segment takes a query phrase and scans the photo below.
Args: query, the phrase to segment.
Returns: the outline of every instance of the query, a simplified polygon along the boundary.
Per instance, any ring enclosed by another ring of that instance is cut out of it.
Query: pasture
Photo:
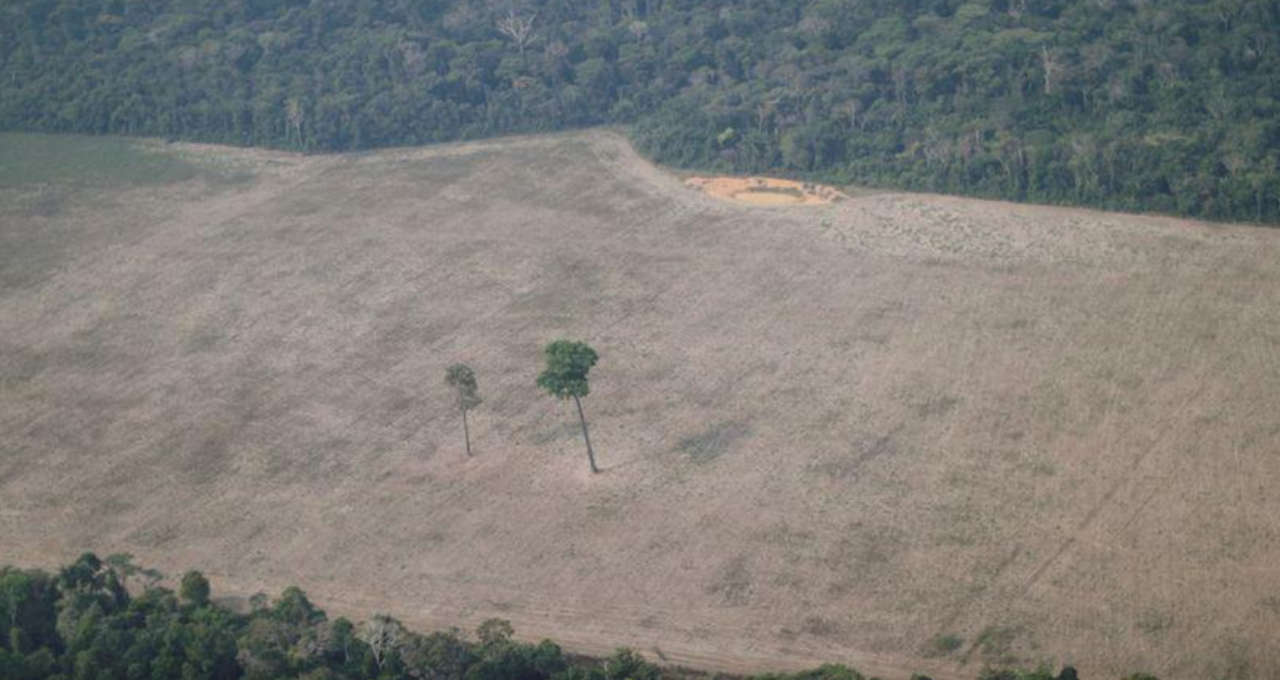
[[[831,204],[769,207],[718,201],[644,161],[613,133],[591,132],[321,157],[157,142],[5,135],[0,149],[0,562],[36,566],[125,550],[171,575],[201,568],[219,594],[246,596],[298,584],[331,613],[360,617],[382,610],[415,627],[471,626],[492,615],[509,619],[523,637],[551,636],[580,652],[630,645],[657,662],[742,672],[837,661],[887,677],[973,678],[985,664],[1075,663],[1087,679],[1145,670],[1166,679],[1280,677],[1280,230],[910,194],[865,194]],[[544,396],[534,384],[543,344],[560,336],[588,341],[601,355],[584,406],[603,473],[590,475],[573,406]],[[442,373],[457,360],[475,368],[484,403],[471,414],[472,458]]]

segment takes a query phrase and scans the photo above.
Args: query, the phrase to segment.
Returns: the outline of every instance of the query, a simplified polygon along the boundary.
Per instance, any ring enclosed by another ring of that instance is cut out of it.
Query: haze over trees
[[[632,124],[635,143],[660,162],[735,172],[784,172],[831,181],[1238,220],[1280,222],[1280,6],[1273,2],[1100,0],[814,0],[604,1],[526,0],[514,3],[257,0],[247,1],[13,0],[0,9],[0,128],[68,132],[117,133],[310,150],[360,149],[615,123]]]

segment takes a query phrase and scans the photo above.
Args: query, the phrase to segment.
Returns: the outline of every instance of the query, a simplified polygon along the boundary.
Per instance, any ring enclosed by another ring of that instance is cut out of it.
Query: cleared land
[[[849,197],[832,187],[786,179],[763,177],[736,177],[732,176],[704,177],[693,176],[685,180],[686,185],[703,191],[709,195],[755,205],[803,205],[826,204]]]
[[[618,136],[588,133],[342,156],[304,156],[181,145],[117,145],[87,156],[68,146],[95,140],[4,137],[0,154],[0,562],[50,565],[84,550],[127,551],[170,573],[198,566],[220,591],[246,595],[298,583],[333,613],[389,612],[415,626],[466,625],[501,615],[526,636],[552,635],[585,652],[629,643],[656,660],[740,671],[835,660],[895,678],[917,669],[945,678],[972,677],[984,663],[1073,662],[1091,679],[1145,668],[1167,679],[1280,677],[1280,303],[1280,231],[920,195],[881,194],[816,206],[756,207],[717,200],[642,162]],[[585,405],[604,473],[590,476],[572,408],[537,392],[540,345],[560,336],[588,340],[602,355]],[[477,456],[468,459],[442,370],[456,360],[474,366],[486,401],[471,420]],[[37,175],[24,164],[59,152],[65,159]]]

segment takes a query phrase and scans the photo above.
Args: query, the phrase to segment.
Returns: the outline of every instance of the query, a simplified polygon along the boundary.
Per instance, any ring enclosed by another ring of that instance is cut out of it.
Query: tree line
[[[604,660],[570,655],[549,639],[533,644],[515,641],[510,623],[499,619],[487,620],[470,636],[457,629],[426,634],[411,631],[389,615],[377,615],[359,624],[344,618],[331,619],[298,588],[289,586],[275,600],[260,594],[250,598],[248,612],[236,611],[213,600],[209,582],[199,571],[188,571],[179,579],[177,592],[160,585],[162,574],[136,566],[130,554],[115,554],[103,560],[90,552],[53,573],[0,565],[0,625],[6,630],[0,641],[0,678],[7,680],[659,680],[701,680],[712,676],[692,670],[659,668],[625,647]],[[742,680],[869,680],[844,665],[833,664],[794,674],[763,674]],[[982,670],[978,680],[1079,680],[1075,668],[1065,667],[1056,676],[1048,670]],[[1151,675],[1135,674],[1125,680],[1157,680]],[[721,674],[716,680],[738,680]],[[911,680],[930,680],[918,674]]]
[[[124,134],[319,151],[416,144],[606,124],[629,124],[636,146],[662,163],[720,171],[785,173],[834,182],[1280,224],[1280,3],[1268,0],[493,0],[9,0],[0,10],[0,129]]]

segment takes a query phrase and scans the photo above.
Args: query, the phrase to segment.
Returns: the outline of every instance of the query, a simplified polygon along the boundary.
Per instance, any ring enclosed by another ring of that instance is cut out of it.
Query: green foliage
[[[646,661],[642,656],[627,648],[620,648],[600,665],[586,668],[572,667],[557,675],[556,680],[660,680],[663,676],[662,669]]]
[[[830,181],[1280,223],[1280,55],[1273,36],[1280,14],[1277,3],[1216,0],[1153,2],[959,2],[715,0],[693,3],[529,0],[514,8],[530,29],[523,39],[499,27],[513,7],[506,3],[257,0],[230,4],[214,0],[135,2],[11,0],[0,26],[0,129],[140,135],[310,150],[337,150],[412,144],[612,123],[632,124],[636,144],[663,163],[752,173],[784,170]],[[38,160],[14,166],[40,173]],[[161,174],[194,172],[174,166]],[[116,169],[135,173],[132,161]]]
[[[104,560],[105,564],[115,572],[119,578],[122,584],[126,582],[128,578],[140,572],[140,568],[134,564],[133,559],[134,556],[130,553],[115,553],[110,555]]]
[[[8,641],[12,646],[16,630],[20,632],[25,649],[54,646],[57,640],[55,603],[58,595],[54,579],[43,572],[32,570],[21,570],[4,566],[0,571],[0,623],[9,629]],[[20,651],[11,646],[10,651]]]
[[[0,678],[7,680],[41,680],[52,677],[56,665],[52,653],[47,649],[43,648],[33,653],[24,655],[20,653],[0,649]]]
[[[773,674],[753,676],[755,680],[865,680],[864,676],[852,669],[840,664],[827,664],[814,669],[791,674]]]
[[[464,676],[466,680],[546,680],[564,671],[568,664],[560,647],[547,639],[536,645],[525,645],[506,642],[486,647],[480,661],[469,668]]]
[[[612,656],[605,660],[602,672],[604,680],[659,680],[662,676],[661,669],[649,663],[639,654],[628,648],[619,648]]]
[[[486,648],[491,648],[509,643],[514,630],[509,621],[503,619],[491,618],[483,622],[477,629],[476,634],[482,646]]]
[[[285,589],[270,611],[271,616],[277,620],[289,624],[298,625],[318,623],[325,620],[325,613],[314,606],[308,599],[303,591],[295,586],[291,586]]]
[[[466,451],[468,456],[472,454],[467,421],[467,411],[479,405],[482,401],[478,394],[477,384],[474,371],[464,364],[458,363],[450,366],[446,369],[445,382],[455,390],[458,404],[463,420]]]
[[[584,397],[589,394],[588,372],[597,363],[598,354],[585,343],[561,339],[548,344],[543,350],[547,368],[537,377],[537,385],[557,398]]]
[[[101,571],[103,563],[92,553],[84,553],[72,564],[61,569],[58,576],[58,585],[62,590],[67,591],[89,592],[102,587],[104,579]]]
[[[423,636],[413,635],[401,645],[400,654],[407,668],[417,673],[417,677],[430,678],[437,680],[458,680],[464,677],[468,669],[478,662],[480,650],[461,639],[459,632],[455,630],[448,632],[438,632]]]
[[[598,354],[585,343],[566,340],[556,340],[545,347],[546,369],[537,377],[537,384],[550,394],[561,399],[573,398],[577,407],[588,455],[590,469],[594,474],[599,472],[590,441],[587,425],[580,398],[589,395],[588,371],[597,363]]]
[[[458,363],[450,366],[446,369],[445,382],[456,391],[459,408],[464,411],[471,410],[483,402],[478,393],[477,381],[473,370],[465,364]]]
[[[8,644],[8,649],[19,654],[24,654],[30,650],[30,642],[27,634],[25,630],[18,626],[14,626],[9,629]]]
[[[929,640],[923,652],[924,656],[929,657],[943,656],[951,653],[959,649],[963,644],[963,639],[956,635],[952,634],[946,634],[944,635],[938,635]]]
[[[1046,667],[1033,670],[999,669],[985,669],[978,675],[978,680],[1055,680],[1053,675]]]
[[[9,632],[0,645],[0,678],[7,680],[69,680],[73,678],[246,680],[659,680],[668,674],[630,649],[620,649],[606,659],[570,658],[551,640],[529,645],[515,641],[509,621],[488,619],[477,630],[478,643],[465,641],[457,630],[422,635],[406,630],[390,617],[380,615],[358,627],[344,618],[331,621],[296,587],[287,588],[276,600],[243,616],[208,601],[208,582],[194,570],[183,577],[183,600],[208,602],[202,607],[181,606],[173,591],[150,586],[136,597],[114,591],[101,561],[88,552],[54,577],[42,572],[0,567],[0,621],[9,622]],[[759,675],[745,680],[865,680],[863,675],[845,666],[832,664],[797,673]],[[1055,680],[1046,669],[1030,670],[984,670],[978,680]],[[1066,667],[1056,680],[1077,680],[1074,669]],[[1125,680],[1156,680],[1152,675],[1134,674]],[[672,671],[671,678],[691,678],[687,671]]]
[[[180,582],[179,594],[182,599],[198,607],[202,607],[208,604],[211,590],[208,580],[198,571],[193,570],[185,573]]]

